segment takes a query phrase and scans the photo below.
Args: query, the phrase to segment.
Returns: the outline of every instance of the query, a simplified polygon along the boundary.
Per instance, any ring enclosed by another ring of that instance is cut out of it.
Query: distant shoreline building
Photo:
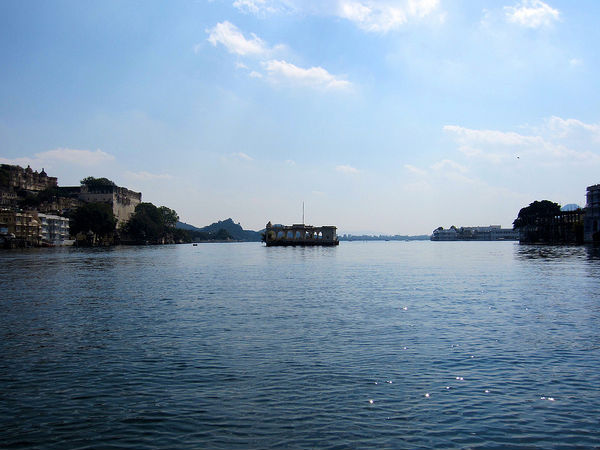
[[[501,228],[501,225],[491,225],[489,226],[461,227],[459,228],[453,226],[448,229],[441,227],[434,230],[430,238],[431,241],[505,241],[503,240],[515,241],[519,239],[519,232],[512,229]]]

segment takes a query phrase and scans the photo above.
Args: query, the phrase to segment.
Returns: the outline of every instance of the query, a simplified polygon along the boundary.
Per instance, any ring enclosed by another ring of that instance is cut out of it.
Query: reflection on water
[[[600,408],[600,274],[597,247],[520,246],[509,242],[344,242],[334,248],[267,248],[259,244],[220,244],[99,249],[44,249],[0,253],[0,384],[0,448],[330,448],[376,447],[411,448],[590,448],[600,446],[597,412]]]
[[[524,259],[558,259],[581,258],[594,258],[600,255],[598,247],[588,246],[564,246],[542,245],[518,245],[516,253],[517,257]]]

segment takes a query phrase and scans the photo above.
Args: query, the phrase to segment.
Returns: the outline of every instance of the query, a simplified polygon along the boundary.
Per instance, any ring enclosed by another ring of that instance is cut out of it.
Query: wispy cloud
[[[7,164],[27,165],[38,166],[48,165],[60,163],[61,164],[70,164],[80,166],[89,167],[112,161],[116,158],[112,155],[100,150],[90,151],[92,150],[83,150],[64,148],[60,148],[38,153],[31,157],[24,157],[13,159],[0,158],[0,162]]]
[[[409,164],[405,164],[404,167],[407,170],[412,173],[417,175],[422,176],[427,174],[427,171],[421,169]]]
[[[251,34],[251,38],[247,38],[236,26],[225,20],[210,29],[206,30],[209,35],[208,40],[213,46],[223,45],[230,53],[245,57],[253,56],[258,57],[269,81],[275,84],[285,84],[291,86],[304,86],[324,90],[348,90],[353,84],[340,76],[331,74],[324,68],[319,66],[307,68],[303,68],[284,60],[269,59],[274,53],[285,50],[285,45],[278,45],[271,47],[255,34]],[[238,60],[235,64],[236,69],[247,70],[249,78],[265,78],[262,73],[247,64]]]
[[[352,175],[358,174],[360,171],[356,168],[353,167],[349,165],[339,165],[335,167],[335,170],[341,173]]]
[[[534,127],[528,127],[532,134],[523,134],[511,131],[487,130],[471,129],[454,125],[448,125],[444,127],[444,131],[454,138],[459,145],[459,150],[468,157],[485,160],[490,163],[497,164],[528,158],[528,164],[600,164],[600,124],[587,124],[575,119],[564,119],[557,117],[551,117],[540,126]]]
[[[92,166],[115,160],[114,156],[103,151],[99,150],[92,151],[88,150],[81,150],[65,148],[59,148],[52,150],[36,154],[36,157],[43,159],[59,161],[82,166]]]
[[[243,13],[248,13],[260,16],[277,13],[292,11],[291,3],[279,0],[280,1],[266,0],[235,0],[232,5]]]
[[[338,4],[337,15],[354,23],[360,28],[369,32],[387,32],[398,28],[404,25],[411,20],[421,19],[431,14],[438,8],[439,4],[438,0],[380,1],[374,0],[341,0]]]
[[[530,28],[537,28],[550,26],[560,18],[560,12],[556,9],[551,7],[547,4],[540,0],[523,0],[516,5],[504,7],[506,17],[509,22]]]
[[[134,172],[130,171],[126,171],[125,176],[129,178],[142,181],[166,180],[174,178],[168,174],[155,174],[148,172],[144,171]]]
[[[243,152],[235,152],[237,153],[232,153],[231,156],[237,159],[247,161],[253,161],[253,158],[247,154]]]
[[[454,161],[448,159],[444,159],[432,165],[431,168],[437,171],[449,170],[461,173],[466,173],[467,171],[466,167]]]
[[[213,28],[205,30],[209,34],[208,41],[215,47],[219,44],[223,45],[229,52],[235,54],[243,56],[252,55],[264,55],[270,51],[264,41],[252,33],[250,38],[246,38],[240,30],[234,25],[227,21],[216,24]]]
[[[235,0],[232,5],[244,13],[249,13],[261,17],[272,14],[291,13],[338,17],[348,20],[364,31],[385,33],[398,28],[412,21],[423,19],[428,16],[432,16],[436,12],[440,12],[439,17],[443,19],[443,14],[439,8],[439,0],[345,0],[323,1],[291,0]]]
[[[331,74],[325,69],[321,67],[302,68],[282,60],[271,60],[264,63],[265,70],[268,72],[270,80],[278,83],[285,82],[295,85],[300,85],[329,90],[344,90],[349,88],[353,85],[348,81],[340,77]]]

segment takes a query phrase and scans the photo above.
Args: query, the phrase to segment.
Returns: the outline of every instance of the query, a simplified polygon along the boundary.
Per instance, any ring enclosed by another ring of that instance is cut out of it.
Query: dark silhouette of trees
[[[576,211],[568,212],[561,211],[560,205],[548,200],[535,201],[528,206],[520,210],[518,216],[513,223],[513,228],[520,231],[520,242],[533,243],[577,243],[583,241],[583,227],[580,210]]]
[[[561,212],[559,204],[546,200],[535,201],[528,206],[520,210],[517,217],[513,223],[513,228],[516,229],[522,228],[528,226],[535,225],[549,217],[553,217]]]
[[[78,208],[72,215],[70,223],[70,231],[73,236],[81,232],[86,233],[91,232],[101,238],[109,238],[113,235],[117,221],[110,205],[103,203],[88,203]]]
[[[164,228],[163,216],[157,207],[151,203],[143,202],[136,206],[134,214],[125,225],[124,230],[127,235],[134,240],[140,242],[146,242],[157,243],[162,240],[164,233]]]
[[[175,211],[165,206],[157,207],[151,203],[143,202],[136,206],[135,212],[127,223],[125,224],[124,231],[128,238],[139,243],[150,243],[155,244],[181,242],[189,242],[190,238],[189,234],[184,230],[180,230],[175,228],[179,218]]]
[[[160,206],[158,209],[162,217],[163,224],[168,227],[174,228],[179,220],[179,217],[175,211],[165,206]]]
[[[112,187],[117,185],[113,181],[103,177],[101,178],[97,178],[89,176],[80,181],[81,185],[84,185],[91,188],[100,187]]]

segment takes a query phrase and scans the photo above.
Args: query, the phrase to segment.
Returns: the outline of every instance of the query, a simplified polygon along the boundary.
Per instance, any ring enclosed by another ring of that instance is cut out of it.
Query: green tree
[[[75,235],[80,232],[86,233],[90,231],[96,235],[102,237],[107,237],[114,233],[117,221],[110,205],[103,203],[87,203],[76,210],[71,218],[70,226],[71,234]]]
[[[227,240],[233,240],[233,239],[231,235],[228,231],[224,229],[220,229],[214,236],[213,239],[216,240],[226,241]]]
[[[80,181],[81,185],[84,185],[90,187],[101,187],[116,186],[116,185],[113,181],[103,177],[101,178],[97,178],[90,176],[88,176]]]
[[[547,200],[540,201],[535,201],[528,206],[523,208],[519,211],[518,216],[513,223],[513,228],[516,229],[523,228],[529,226],[533,226],[547,219],[552,217],[560,212],[560,205],[554,202]]]
[[[165,226],[168,227],[174,228],[179,220],[179,217],[175,211],[165,206],[160,206],[158,209],[162,217],[162,221]]]
[[[157,207],[151,203],[143,202],[136,206],[135,211],[125,226],[125,232],[132,238],[137,241],[147,242],[155,242],[161,239],[163,236],[164,227],[162,215]]]
[[[129,221],[125,224],[124,231],[127,236],[134,241],[146,243],[167,243],[184,242],[190,240],[190,235],[184,230],[177,230],[175,226],[179,218],[175,211],[165,206],[157,207],[151,203],[144,202],[137,205],[134,212]]]
[[[548,200],[535,201],[528,206],[520,210],[518,216],[513,223],[513,228],[519,231],[521,242],[528,242],[532,243],[539,242],[544,242],[548,243],[553,242],[557,239],[558,233],[555,221],[555,217],[560,213],[560,205]]]

